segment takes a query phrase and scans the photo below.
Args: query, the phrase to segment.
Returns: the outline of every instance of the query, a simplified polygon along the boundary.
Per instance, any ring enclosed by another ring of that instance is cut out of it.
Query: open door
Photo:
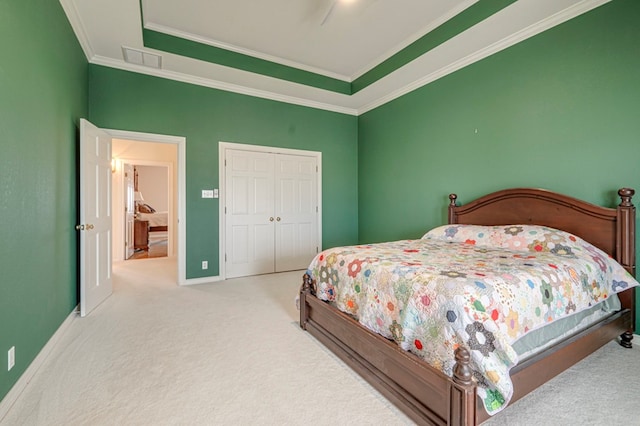
[[[80,210],[80,224],[75,227],[80,233],[80,313],[83,318],[88,314],[112,293],[111,232],[112,225],[111,206],[111,136],[86,120],[81,119],[80,126],[80,192],[79,196]]]

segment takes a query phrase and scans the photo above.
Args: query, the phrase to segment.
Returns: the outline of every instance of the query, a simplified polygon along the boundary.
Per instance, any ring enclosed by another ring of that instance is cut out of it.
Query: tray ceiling
[[[141,0],[60,0],[89,61],[93,63],[240,93],[355,115],[363,113],[476,61],[605,3],[610,0],[215,0]]]

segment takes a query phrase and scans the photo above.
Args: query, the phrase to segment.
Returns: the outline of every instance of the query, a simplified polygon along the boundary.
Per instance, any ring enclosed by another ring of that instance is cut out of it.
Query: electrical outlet
[[[15,346],[14,346],[10,348],[8,352],[8,360],[7,371],[9,371],[14,367],[15,363]]]
[[[208,269],[208,261],[202,261],[202,269],[204,270]]]

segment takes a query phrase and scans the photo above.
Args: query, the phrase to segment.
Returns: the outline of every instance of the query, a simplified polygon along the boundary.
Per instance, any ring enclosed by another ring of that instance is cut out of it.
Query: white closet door
[[[317,159],[314,157],[294,155],[275,154],[275,213],[276,217],[275,238],[275,268],[276,272],[302,269],[306,269],[317,252],[318,248],[317,236],[318,232],[317,224],[318,220],[317,203]]]
[[[226,204],[226,259],[225,264],[226,274],[229,278],[274,272],[274,230],[275,226],[274,207],[274,154],[267,153],[237,150],[227,150],[226,157],[227,162],[225,172],[226,192],[229,198]]]

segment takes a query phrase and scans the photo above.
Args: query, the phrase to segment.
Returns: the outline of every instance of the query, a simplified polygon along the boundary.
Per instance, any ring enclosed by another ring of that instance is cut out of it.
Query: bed
[[[300,325],[363,377],[418,424],[476,425],[487,419],[492,408],[487,409],[486,388],[478,385],[482,379],[474,362],[483,345],[500,346],[486,335],[475,347],[463,344],[451,346],[452,359],[446,370],[451,374],[445,374],[441,365],[434,367],[411,351],[403,350],[394,340],[373,332],[361,325],[353,316],[318,298],[318,290],[325,296],[326,288],[318,288],[319,283],[307,273],[304,277],[300,293]],[[448,218],[449,225],[544,227],[566,232],[595,246],[614,259],[631,275],[635,277],[635,208],[632,203],[633,189],[623,188],[618,191],[620,201],[616,208],[601,207],[564,195],[540,189],[515,188],[489,194],[467,204],[458,206],[456,194],[449,195]],[[512,403],[613,339],[618,338],[622,346],[630,348],[633,333],[635,306],[634,286],[624,289],[618,288],[619,309],[600,317],[597,321],[570,333],[548,346],[538,350],[509,367],[509,379],[512,387],[508,396],[508,402]],[[404,247],[404,253],[411,253],[414,249]],[[358,265],[352,265],[350,273],[358,269]],[[410,266],[411,260],[403,259]],[[425,343],[420,341],[419,350]]]
[[[140,211],[138,214],[140,220],[145,220],[149,222],[149,232],[166,231],[168,230],[168,212],[158,212],[154,210],[153,212],[144,212]]]

